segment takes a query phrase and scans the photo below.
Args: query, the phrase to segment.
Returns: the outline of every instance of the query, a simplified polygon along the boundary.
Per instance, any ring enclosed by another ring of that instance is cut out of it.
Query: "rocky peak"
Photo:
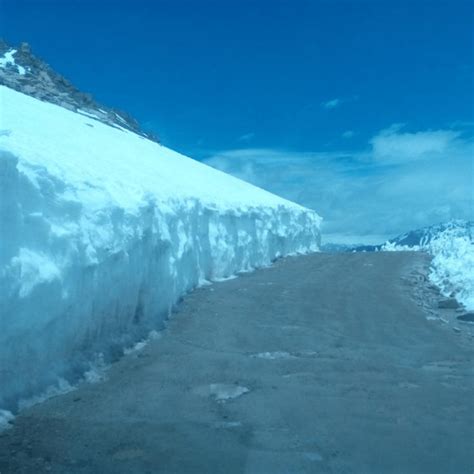
[[[0,38],[0,84],[36,98],[40,100],[52,103],[73,111],[94,118],[113,127],[128,130],[158,142],[156,137],[143,132],[135,119],[126,113],[97,103],[90,94],[82,92],[65,78],[57,73],[45,62],[34,55],[28,43],[22,43],[17,47],[12,47]]]

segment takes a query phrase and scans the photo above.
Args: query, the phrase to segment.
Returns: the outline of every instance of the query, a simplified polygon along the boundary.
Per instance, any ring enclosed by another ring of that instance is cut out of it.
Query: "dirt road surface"
[[[104,382],[81,385],[76,391],[54,398],[24,411],[0,438],[0,474],[20,473],[175,474],[304,474],[308,473],[359,474],[472,474],[474,470],[474,389],[472,328],[458,328],[429,316],[422,300],[427,293],[416,287],[426,271],[429,257],[419,253],[360,253],[352,254],[318,254],[281,260],[269,268],[197,290],[185,298],[158,340],[118,361],[109,369]]]

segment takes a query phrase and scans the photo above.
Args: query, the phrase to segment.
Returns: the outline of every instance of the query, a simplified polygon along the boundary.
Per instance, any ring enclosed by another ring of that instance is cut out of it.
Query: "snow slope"
[[[1,86],[0,95],[0,409],[16,410],[20,398],[31,397],[62,378],[74,381],[100,352],[105,360],[162,323],[181,296],[200,283],[269,264],[275,257],[318,250],[320,218],[313,212],[186,157],[126,130],[119,130],[95,120]]]

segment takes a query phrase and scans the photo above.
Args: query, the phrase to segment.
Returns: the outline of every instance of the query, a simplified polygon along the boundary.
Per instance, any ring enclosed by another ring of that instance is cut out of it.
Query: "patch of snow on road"
[[[217,401],[227,400],[237,398],[246,393],[250,391],[248,388],[242,386],[227,384],[216,383],[218,384],[211,384],[209,388],[210,388],[210,395],[214,397]]]
[[[214,423],[214,426],[217,428],[227,428],[225,429],[232,428],[238,428],[242,426],[242,422],[236,422],[229,421],[225,422],[218,422]]]
[[[296,357],[287,352],[283,351],[276,351],[274,352],[268,352],[258,353],[254,355],[253,356],[253,357],[258,358],[270,360],[283,359],[288,359]]]
[[[250,391],[247,387],[236,385],[238,384],[214,383],[198,387],[193,390],[195,394],[205,397],[211,397],[218,401],[224,401],[237,398],[246,393]]]
[[[105,361],[104,355],[100,352],[94,362],[90,364],[90,368],[84,373],[83,380],[88,383],[99,383],[107,379],[106,372],[110,368],[110,364]]]
[[[139,341],[130,347],[124,349],[124,355],[127,355],[142,351],[148,344],[151,341],[160,339],[162,335],[159,332],[152,330],[146,339]]]
[[[217,283],[218,282],[223,282],[231,280],[238,278],[238,275],[230,275],[230,276],[218,278],[214,278],[213,281]]]
[[[61,378],[56,381],[56,384],[51,385],[45,390],[41,393],[19,401],[18,406],[19,410],[23,410],[39,403],[41,403],[53,397],[71,392],[76,388],[70,384],[67,380]]]

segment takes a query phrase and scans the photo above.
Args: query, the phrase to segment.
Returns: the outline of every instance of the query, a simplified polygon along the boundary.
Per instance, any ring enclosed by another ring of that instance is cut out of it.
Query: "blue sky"
[[[319,211],[326,219],[328,233],[368,236],[374,234],[387,235],[446,219],[472,217],[473,196],[472,153],[473,109],[473,2],[461,0],[441,1],[400,0],[224,1],[46,1],[0,0],[0,34],[9,42],[29,41],[35,52],[82,89],[91,92],[101,102],[129,111],[146,127],[156,132],[165,145],[238,175]]]

